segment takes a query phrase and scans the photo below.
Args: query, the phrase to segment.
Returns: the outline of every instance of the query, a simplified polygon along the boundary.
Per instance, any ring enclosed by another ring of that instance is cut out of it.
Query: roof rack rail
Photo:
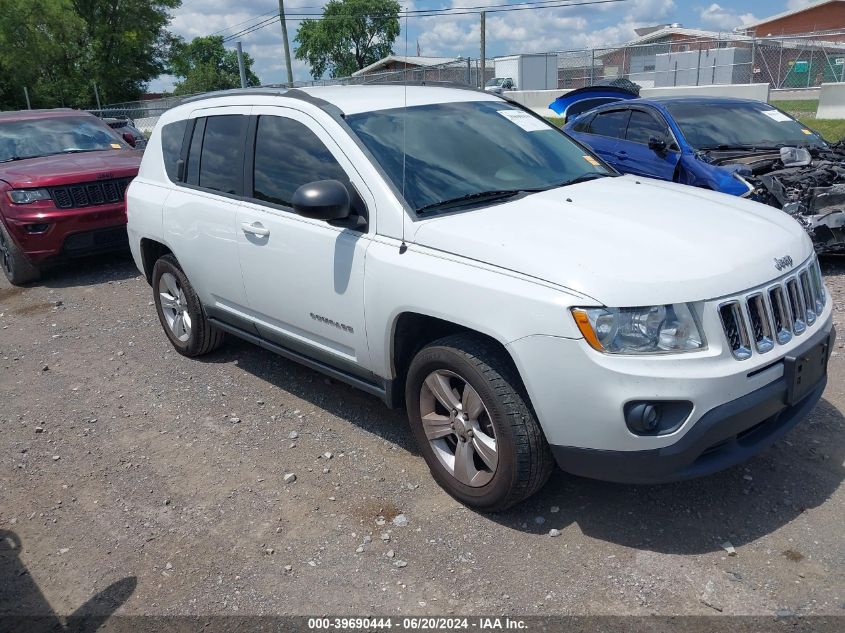
[[[238,88],[215,91],[187,97],[180,102],[183,103],[189,103],[212,98],[230,96],[249,95],[280,96],[288,92],[289,88],[271,87],[254,87],[250,88]]]

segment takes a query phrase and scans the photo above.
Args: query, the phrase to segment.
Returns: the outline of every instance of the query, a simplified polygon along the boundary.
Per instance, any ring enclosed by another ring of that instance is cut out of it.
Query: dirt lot
[[[825,396],[810,418],[769,451],[745,465],[703,480],[652,487],[613,485],[556,474],[539,496],[505,515],[483,516],[461,507],[435,485],[414,446],[402,413],[388,411],[379,401],[249,345],[231,339],[222,350],[201,361],[182,358],[171,349],[156,318],[149,288],[125,256],[91,259],[51,275],[38,286],[20,290],[0,281],[0,550],[0,613],[70,613],[113,583],[107,598],[124,614],[655,614],[845,614],[845,543],[843,539],[845,451],[845,261],[824,263],[840,333]],[[285,473],[296,473],[296,483],[284,485]],[[727,540],[736,548],[733,557],[722,546]],[[400,513],[408,524],[393,524]]]

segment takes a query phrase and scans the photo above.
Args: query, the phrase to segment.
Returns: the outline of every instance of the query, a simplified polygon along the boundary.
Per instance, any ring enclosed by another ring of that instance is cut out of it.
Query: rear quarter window
[[[162,153],[164,165],[166,173],[169,179],[174,182],[178,182],[177,164],[181,157],[184,136],[188,121],[182,120],[165,125],[162,129],[161,134]]]

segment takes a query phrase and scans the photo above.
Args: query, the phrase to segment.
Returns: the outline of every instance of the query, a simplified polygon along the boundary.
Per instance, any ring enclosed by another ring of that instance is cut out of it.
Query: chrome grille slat
[[[751,332],[757,351],[761,353],[765,353],[772,350],[774,346],[774,341],[772,333],[772,328],[767,303],[762,293],[756,293],[748,297],[746,306],[751,328]]]
[[[791,313],[793,318],[793,334],[800,335],[806,331],[807,323],[806,310],[803,301],[803,297],[798,284],[797,278],[793,277],[786,281],[786,291]]]
[[[727,335],[732,354],[739,360],[745,360],[751,357],[752,353],[744,316],[739,301],[732,301],[722,305],[719,310],[724,330]]]
[[[778,285],[769,289],[768,293],[775,335],[779,344],[785,344],[791,340],[792,336],[792,319],[786,299],[784,289],[782,285]]]
[[[724,301],[718,307],[719,317],[733,357],[745,361],[755,353],[764,354],[778,346],[788,344],[793,337],[801,335],[819,320],[827,303],[827,296],[818,260],[815,256],[812,261],[788,276],[764,288],[749,291]]]
[[[812,326],[816,319],[816,306],[814,294],[808,270],[803,270],[798,276],[798,280],[801,287],[802,296],[804,301],[807,323],[808,326]]]

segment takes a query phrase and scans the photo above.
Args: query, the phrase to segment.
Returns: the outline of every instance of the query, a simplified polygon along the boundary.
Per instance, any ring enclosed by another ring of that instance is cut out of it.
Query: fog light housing
[[[690,415],[693,407],[692,403],[688,401],[635,401],[627,403],[624,407],[624,417],[626,425],[630,431],[636,435],[647,436],[663,435],[671,433],[680,428]]]
[[[38,234],[46,232],[49,228],[49,224],[43,223],[39,223],[35,224],[28,224],[24,227],[27,233],[34,234]]]
[[[644,402],[640,402],[629,408],[626,414],[626,422],[629,428],[636,433],[641,434],[647,434],[652,433],[657,429],[660,419],[660,412],[659,405]]]

